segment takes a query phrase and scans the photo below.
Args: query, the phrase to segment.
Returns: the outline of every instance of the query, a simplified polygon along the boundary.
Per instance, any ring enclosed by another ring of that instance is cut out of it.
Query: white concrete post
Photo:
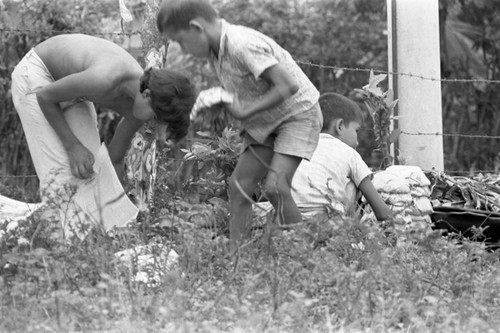
[[[389,72],[396,74],[389,76],[389,88],[394,91],[394,98],[399,100],[396,112],[399,118],[394,125],[402,131],[397,144],[395,153],[398,164],[415,165],[427,170],[433,168],[444,170],[442,126],[442,113],[440,75],[439,5],[437,0],[387,0],[388,22]],[[404,73],[429,78],[435,78],[436,80],[423,79],[416,76],[400,75]],[[418,133],[439,133],[439,135],[418,135]]]

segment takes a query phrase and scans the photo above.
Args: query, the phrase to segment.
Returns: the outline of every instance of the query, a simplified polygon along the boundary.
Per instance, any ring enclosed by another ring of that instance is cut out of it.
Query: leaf
[[[386,74],[382,74],[374,75],[374,73],[372,69],[370,72],[370,76],[369,81],[368,88],[374,88],[378,87],[378,84],[385,80],[387,76]]]
[[[386,99],[385,97],[385,103],[387,104],[393,100],[394,99],[394,95],[393,90],[390,89],[386,91],[385,95]]]
[[[383,96],[383,92],[381,88],[377,87],[373,87],[369,86],[365,89],[370,92],[374,95],[378,97],[382,97]]]
[[[133,19],[132,15],[126,6],[124,2],[124,0],[119,0],[119,4],[120,14],[124,22],[129,22],[133,21]]]
[[[397,104],[399,100],[394,100],[388,107],[388,109],[392,111],[395,107]]]
[[[38,258],[44,257],[50,252],[47,249],[43,248],[36,248],[36,249],[32,251],[33,255]]]
[[[199,131],[197,132],[196,133],[196,134],[203,137],[207,137],[211,138],[212,137],[212,133],[209,131]]]
[[[185,160],[194,159],[195,157],[195,155],[191,152],[189,152],[185,154],[184,157]]]

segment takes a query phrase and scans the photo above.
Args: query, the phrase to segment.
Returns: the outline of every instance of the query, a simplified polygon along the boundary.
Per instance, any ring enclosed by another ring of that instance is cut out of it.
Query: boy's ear
[[[344,124],[344,120],[340,118],[338,118],[331,121],[328,131],[331,135],[337,136],[340,132]]]
[[[345,123],[343,119],[341,118],[337,119],[336,118],[333,122],[334,126],[334,129],[337,134],[341,132],[343,127],[345,126]]]
[[[345,122],[344,120],[340,118],[341,119],[337,119],[336,121],[337,125],[336,126],[337,130],[339,130],[339,131],[345,126]]]

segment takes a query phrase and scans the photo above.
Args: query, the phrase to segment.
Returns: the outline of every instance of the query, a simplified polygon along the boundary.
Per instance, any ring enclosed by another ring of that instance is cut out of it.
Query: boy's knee
[[[251,196],[252,193],[256,186],[253,182],[247,179],[243,178],[238,178],[234,176],[231,176],[228,181],[229,193],[231,198],[242,197],[247,196]]]

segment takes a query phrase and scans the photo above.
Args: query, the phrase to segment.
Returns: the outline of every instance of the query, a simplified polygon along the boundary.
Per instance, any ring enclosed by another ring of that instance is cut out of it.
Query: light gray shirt
[[[230,24],[222,19],[222,28],[218,58],[213,53],[210,60],[224,89],[233,94],[244,104],[251,103],[266,93],[270,87],[268,83],[259,77],[265,70],[277,64],[281,65],[295,78],[299,85],[299,90],[292,96],[277,106],[260,112],[241,122],[243,127],[257,142],[262,142],[285,120],[289,117],[300,113],[313,107],[319,99],[319,92],[294,60],[290,54],[269,37],[257,31],[247,27]]]

